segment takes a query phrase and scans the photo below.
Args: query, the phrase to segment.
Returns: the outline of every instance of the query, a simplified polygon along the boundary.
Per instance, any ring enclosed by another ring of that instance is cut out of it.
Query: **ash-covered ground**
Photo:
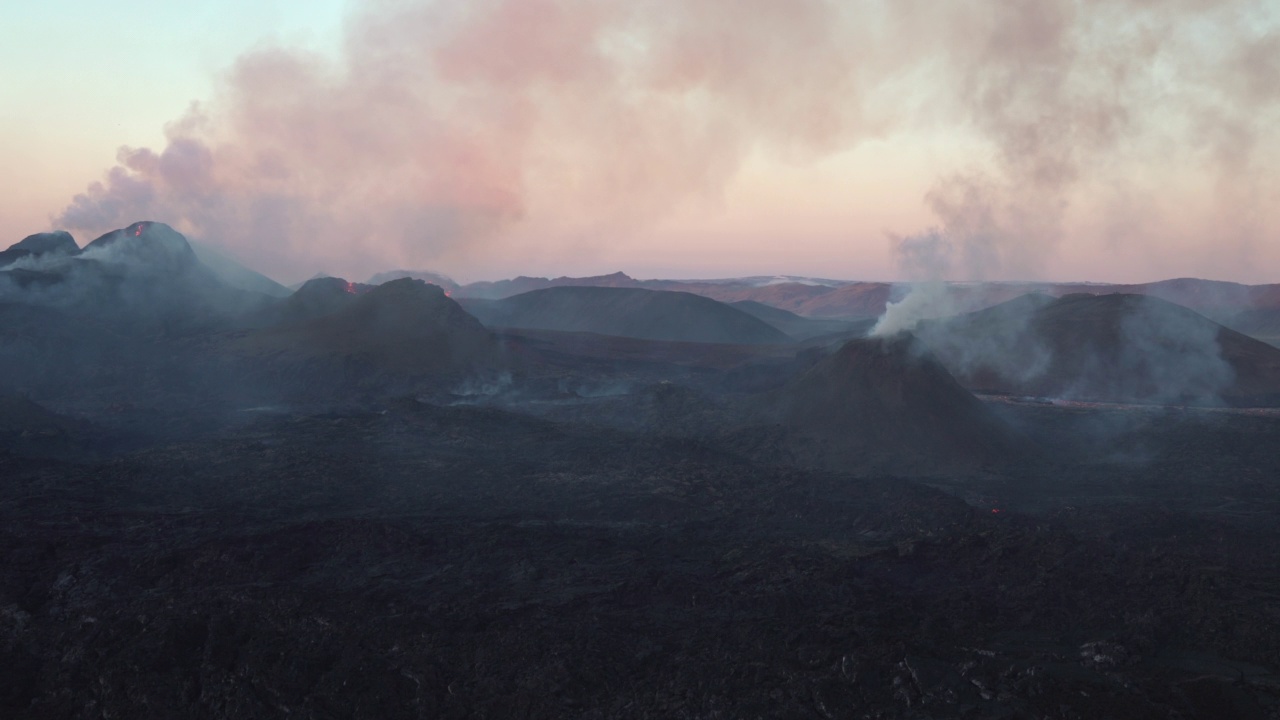
[[[1280,706],[1280,411],[1244,402],[1275,397],[1274,353],[1191,319],[1171,325],[1234,343],[1210,385],[1198,375],[1163,403],[1144,397],[1152,372],[1108,401],[1092,364],[1088,383],[1066,384],[1072,363],[1048,363],[1059,397],[974,393],[969,376],[999,386],[992,366],[955,367],[957,336],[862,338],[856,328],[794,342],[768,342],[755,323],[734,319],[748,341],[703,343],[530,328],[487,328],[434,287],[402,279],[376,287],[324,282],[279,301],[234,296],[205,277],[199,313],[179,304],[157,307],[123,266],[73,265],[28,268],[0,304],[6,388],[0,406],[0,716],[16,718],[555,717],[594,718],[1278,718]],[[1099,306],[1075,297],[1038,326],[1071,328],[1073,306],[1105,318],[1138,300]],[[681,301],[617,294],[625,314],[660,307]],[[729,305],[699,311],[698,324],[729,315]],[[153,232],[140,223],[112,242]],[[129,302],[157,309],[139,321]],[[627,315],[627,324],[650,331],[651,321]],[[1005,338],[1009,347],[1055,346]]]

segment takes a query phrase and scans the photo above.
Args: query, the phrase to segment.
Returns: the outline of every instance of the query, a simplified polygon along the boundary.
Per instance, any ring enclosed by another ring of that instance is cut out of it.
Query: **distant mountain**
[[[262,274],[247,267],[210,245],[188,241],[191,247],[201,262],[212,271],[219,280],[230,286],[274,297],[287,297],[290,293],[289,288]]]
[[[1220,321],[1226,326],[1274,346],[1280,347],[1280,306],[1246,310],[1232,314],[1227,318]]]
[[[800,283],[783,283],[764,286],[758,286],[734,282],[726,283],[698,283],[679,281],[651,281],[646,283],[647,287],[672,291],[690,292],[728,303],[744,301],[752,301],[801,314],[800,309],[808,302],[832,292],[834,288]]]
[[[390,281],[405,278],[411,278],[439,286],[447,292],[451,294],[457,291],[460,286],[452,279],[444,275],[435,272],[425,271],[395,270],[376,274],[367,281],[367,285],[380,285]]]
[[[80,249],[70,234],[64,231],[31,234],[0,253],[0,268],[11,265],[21,259],[31,257],[38,257],[46,255],[75,255]]]
[[[20,249],[36,254],[56,253],[67,254],[73,254],[79,251],[79,247],[75,242],[73,237],[66,230],[32,234],[10,247],[10,249]]]
[[[295,292],[309,282],[313,280],[335,277],[325,272],[318,272],[307,280],[291,284],[285,287],[292,292]]]
[[[751,301],[801,314],[835,318],[859,318],[874,317],[881,313],[889,294],[889,285],[877,283],[858,283],[777,276],[738,278],[719,280],[637,280],[621,272],[606,275],[587,277],[534,278],[524,276],[502,281],[474,283],[460,287],[457,292],[458,297],[489,299],[500,299],[530,291],[552,287],[597,287],[638,288],[650,290],[691,293],[727,303]],[[828,295],[833,299],[825,301],[819,300]],[[860,289],[847,290],[852,285]]]
[[[489,327],[523,328],[580,332],[655,340],[713,343],[751,344],[787,343],[791,340],[788,336],[758,318],[723,303],[693,294],[618,287],[556,287],[533,291],[500,300],[463,301],[463,306]]]
[[[231,339],[227,349],[274,392],[287,396],[327,397],[335,393],[394,387],[408,393],[422,386],[435,387],[475,373],[505,366],[505,356],[494,335],[436,286],[406,277],[382,284],[358,295],[334,312],[300,322],[263,329]]]
[[[244,319],[270,303],[270,297],[226,285],[199,260],[182,235],[162,223],[140,222],[99,237],[75,254],[50,253],[24,268],[0,268],[0,382],[40,402],[83,403],[98,407],[126,403],[144,393],[164,405],[177,404],[179,398],[204,404],[222,399],[236,383],[217,371],[217,335],[245,328]]]
[[[200,260],[184,237],[163,223],[144,221],[102,235],[74,254],[51,253],[28,267],[0,269],[0,290],[11,288],[3,294],[12,301],[61,307],[74,314],[93,317],[119,326],[158,327],[172,329],[214,326],[261,306],[268,298],[260,293],[246,291],[225,283]]]
[[[199,259],[185,237],[166,224],[144,221],[106,233],[87,244],[80,253],[84,258],[107,261],[126,267],[133,271],[153,273],[174,272],[183,274],[205,272],[210,272]]]
[[[619,272],[604,276],[544,278],[520,277],[509,280],[473,283],[456,289],[459,297],[499,299],[546,287],[627,287],[692,293],[728,303],[756,302],[806,317],[851,320],[877,318],[883,314],[887,304],[911,292],[909,283],[860,282],[783,276],[762,276],[708,280],[638,280]],[[1186,306],[1226,324],[1241,311],[1269,307],[1280,308],[1280,284],[1250,286],[1226,282],[1183,278],[1143,284],[1016,282],[946,283],[947,302],[957,314],[989,307],[1032,292],[1058,297],[1070,294],[1146,294]]]
[[[794,462],[840,470],[927,474],[971,471],[1023,456],[1013,432],[970,392],[960,385],[936,358],[912,336],[903,334],[892,337],[851,340],[778,391],[767,394],[761,402],[761,416],[786,428],[785,445]]]
[[[1260,285],[1245,285],[1237,283],[1190,278],[1179,278],[1132,286],[1113,286],[1111,292],[1141,294],[1159,298],[1196,310],[1216,319],[1237,310],[1271,307],[1280,308],[1280,284]]]
[[[485,281],[468,284],[459,288],[457,295],[464,298],[501,299],[536,290],[554,287],[639,287],[641,283],[621,272],[608,275],[576,278],[562,277],[553,279],[522,276],[513,279],[490,282]]]
[[[1280,350],[1223,326],[1187,308],[1154,297],[1126,294],[1091,295],[1075,294],[1057,298],[1032,294],[980,311],[919,326],[918,335],[966,386],[982,392],[1105,401],[1214,405],[1280,405]]]
[[[834,319],[807,318],[785,310],[751,300],[731,302],[731,306],[759,318],[797,341],[801,341],[821,336],[864,332],[869,329],[869,323],[865,322],[861,323]]]
[[[1243,285],[1235,283],[1189,278],[1180,278],[1144,284],[992,282],[988,283],[950,283],[945,286],[944,304],[951,306],[952,314],[960,314],[994,306],[1029,293],[1036,293],[1054,297],[1073,295],[1139,295],[1157,298],[1189,308],[1217,321],[1226,323],[1239,313],[1254,309],[1270,307],[1280,308],[1280,285]],[[905,295],[910,287],[900,285],[894,293],[895,297]]]
[[[286,298],[264,309],[256,325],[295,324],[330,315],[353,305],[357,297],[371,291],[375,286],[365,284],[353,283],[341,278],[327,277],[310,279]]]

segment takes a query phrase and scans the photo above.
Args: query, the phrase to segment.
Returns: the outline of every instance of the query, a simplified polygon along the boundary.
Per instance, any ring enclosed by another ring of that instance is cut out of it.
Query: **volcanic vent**
[[[301,323],[330,315],[354,305],[359,296],[371,291],[374,286],[350,282],[344,279],[335,277],[319,277],[309,280],[281,302],[271,308],[266,314],[269,323]]]
[[[790,452],[798,463],[842,470],[930,474],[972,470],[997,464],[1020,455],[1013,433],[983,403],[961,386],[914,336],[905,333],[885,338],[853,339],[778,392],[769,395],[770,409],[765,413],[788,430]]]

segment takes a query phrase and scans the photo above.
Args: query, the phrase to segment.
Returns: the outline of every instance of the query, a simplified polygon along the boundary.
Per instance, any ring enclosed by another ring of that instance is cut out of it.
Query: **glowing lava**
[[[354,283],[350,282],[346,282],[345,287],[345,291],[350,294],[357,294],[357,289]]]

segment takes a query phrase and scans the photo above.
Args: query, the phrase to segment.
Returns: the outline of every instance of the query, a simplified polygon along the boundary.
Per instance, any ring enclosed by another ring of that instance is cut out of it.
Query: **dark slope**
[[[909,289],[909,285],[860,281],[824,281],[820,283],[789,281],[760,283],[758,278],[711,280],[637,280],[619,272],[604,276],[546,278],[522,277],[494,282],[479,282],[461,286],[456,293],[459,297],[499,299],[538,289],[563,286],[626,287],[692,293],[727,303],[750,301],[789,311],[808,318],[862,319],[880,317],[889,302],[901,298]],[[958,312],[987,308],[1028,293],[1042,293],[1055,297],[1078,293],[1099,294],[1138,294],[1156,297],[1191,308],[1225,324],[1236,314],[1245,310],[1280,307],[1280,284],[1254,285],[1190,278],[1178,278],[1143,284],[1062,283],[1026,282],[954,283],[947,284],[947,291]]]
[[[125,264],[135,269],[148,272],[171,271],[186,275],[202,271],[208,273],[183,235],[164,223],[142,221],[104,234],[86,245],[82,252],[87,255],[109,256],[112,261]]]
[[[272,389],[286,395],[329,396],[334,393],[434,386],[503,366],[504,355],[496,338],[437,286],[406,278],[375,287],[337,311],[301,323],[281,325],[232,338],[228,350],[253,369],[260,367],[274,384]]]
[[[219,250],[207,244],[190,242],[191,247],[198,258],[221,282],[232,287],[273,297],[287,297],[291,292],[288,288],[263,274],[251,269]]]
[[[1269,307],[1242,311],[1222,321],[1224,325],[1276,347],[1280,347],[1280,307]]]
[[[502,299],[536,290],[554,287],[638,287],[641,283],[621,272],[616,272],[608,275],[573,278],[565,276],[552,279],[539,277],[520,276],[513,279],[494,281],[482,281],[460,287],[458,293],[460,297],[487,299]]]
[[[42,397],[90,392],[100,386],[111,382],[147,350],[107,323],[71,315],[58,308],[12,302],[0,302],[0,375],[7,386]]]
[[[1104,401],[1191,404],[1273,405],[1280,402],[1280,350],[1216,323],[1184,307],[1152,297],[1126,294],[1094,295],[1077,294],[1054,299],[1043,296],[1026,296],[985,310],[921,326],[919,334],[965,385],[978,391]]]
[[[842,320],[803,317],[792,312],[752,300],[745,300],[728,303],[733,307],[743,311],[767,323],[797,341],[802,341],[821,336],[864,331],[868,329],[867,324]]]
[[[83,455],[100,434],[87,422],[55,413],[40,405],[25,396],[0,390],[0,453],[12,453],[16,455],[34,457],[42,456],[66,459]]]
[[[787,428],[787,445],[795,463],[843,470],[927,474],[965,472],[1025,457],[1012,432],[980,401],[960,385],[942,365],[913,336],[902,334],[892,337],[851,340],[780,390],[765,396],[763,415]]]
[[[728,303],[743,301],[753,301],[773,307],[786,309],[804,315],[801,309],[805,304],[832,292],[833,287],[797,282],[785,282],[762,285],[738,281],[714,281],[710,282],[653,280],[645,282],[645,287],[671,291],[689,292]]]
[[[42,262],[37,269],[0,270],[0,289],[9,301],[64,308],[68,312],[125,327],[187,331],[228,325],[234,318],[264,306],[270,299],[259,293],[249,292],[224,284],[199,259],[182,235],[162,223],[143,221],[103,235],[74,255],[56,257]]]
[[[446,296],[441,288],[421,281],[406,278],[385,283],[359,296],[350,306],[328,317],[309,323],[305,330],[318,342],[340,345],[379,345],[440,340],[456,345],[460,348],[488,346],[492,336],[477,320],[469,315],[455,302]]]
[[[0,267],[5,267],[23,258],[47,255],[72,255],[79,252],[79,248],[70,234],[64,231],[32,234],[0,253]]]
[[[420,280],[440,287],[445,290],[448,295],[457,291],[460,287],[457,282],[442,274],[429,271],[392,270],[375,274],[368,281],[368,285],[380,285],[390,281],[405,278]]]
[[[31,234],[14,245],[9,249],[20,249],[36,254],[56,253],[67,254],[74,254],[80,250],[70,233],[62,231]]]
[[[557,287],[534,291],[501,300],[469,303],[463,305],[487,326],[584,332],[654,340],[740,344],[786,343],[791,339],[770,325],[742,311],[711,299],[687,293],[653,291],[635,288],[585,287]]]
[[[220,354],[223,334],[247,327],[250,319],[271,302],[268,297],[224,285],[199,260],[181,234],[160,223],[141,222],[100,237],[76,255],[41,259],[38,270],[0,270],[0,375],[6,385],[40,402],[98,412],[111,407],[167,411],[193,406],[213,413],[212,404],[221,403],[240,387],[239,377],[226,373]]]
[[[893,292],[892,285],[885,283],[859,282],[842,286],[807,300],[794,308],[795,312],[805,316],[816,317],[868,318],[878,317],[883,311]]]
[[[353,305],[359,296],[373,289],[370,285],[349,282],[342,278],[328,277],[320,277],[309,280],[287,297],[265,310],[261,317],[259,325],[294,324],[305,322],[336,313]]]

